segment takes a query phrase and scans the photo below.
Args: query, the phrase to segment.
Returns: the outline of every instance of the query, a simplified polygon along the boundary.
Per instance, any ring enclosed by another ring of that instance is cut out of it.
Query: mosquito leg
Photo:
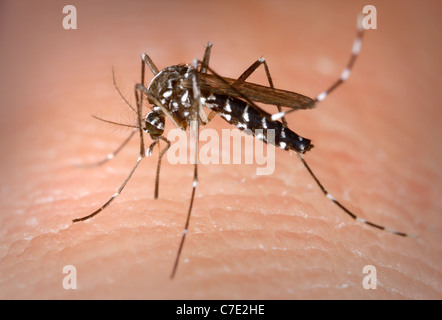
[[[207,73],[212,45],[212,43],[208,42],[206,46],[205,52],[201,63],[199,72],[202,73]],[[201,120],[204,125],[208,123],[210,121],[207,116],[202,106],[200,106],[199,111],[199,115]],[[212,119],[213,117],[215,115],[212,115]]]
[[[75,166],[80,167],[84,167],[84,168],[88,167],[92,167],[99,166],[114,158],[124,147],[130,140],[134,135],[137,132],[138,128],[135,128],[131,133],[117,149],[111,153],[109,153],[106,157],[99,161],[94,163],[89,164],[77,165]]]
[[[110,205],[110,204],[122,191],[134,173],[138,166],[141,161],[146,155],[140,155],[136,163],[122,184],[114,195],[103,205],[97,210],[90,214],[90,215],[75,219],[72,220],[73,222],[74,223],[87,220],[93,217],[102,211],[107,207]],[[147,153],[147,156],[150,156],[153,148],[158,143],[158,139],[151,144],[149,148],[145,154]]]
[[[208,42],[206,46],[205,52],[201,63],[199,72],[202,73],[207,73],[212,45],[212,43]],[[209,119],[205,113],[203,107],[202,109],[202,105],[199,109],[199,112],[200,118],[203,124],[207,124],[215,115],[208,115],[212,118]]]
[[[138,123],[140,135],[140,154],[144,157],[144,139],[142,123],[143,121],[142,115],[143,97],[144,97],[143,93],[139,94],[138,93],[139,90],[145,92],[141,88],[145,89],[144,85],[145,81],[145,65],[147,64],[151,70],[154,75],[158,74],[159,71],[151,59],[147,54],[142,54],[141,69],[141,85],[136,83],[135,88],[135,93],[137,104],[137,113]]]
[[[158,199],[159,193],[159,180],[161,164],[162,159],[164,155],[170,147],[171,144],[169,140],[162,136],[161,136],[158,138],[166,142],[167,145],[166,146],[161,152],[159,156],[157,167],[155,184],[154,199]]]
[[[236,83],[240,83],[245,81],[260,65],[263,65],[265,69],[266,74],[269,84],[271,88],[274,88],[274,86],[270,73],[268,66],[264,58],[261,58],[254,62],[237,80]],[[284,116],[283,115],[282,120],[282,121],[285,127],[289,126],[288,125],[286,120]],[[281,113],[282,109],[280,105],[276,105],[278,109],[278,112]]]
[[[355,62],[360,52],[362,44],[363,34],[362,21],[358,25],[358,29],[356,37],[353,44],[352,51],[351,55],[346,67],[341,74],[340,78],[335,81],[329,88],[321,93],[315,98],[315,102],[319,102],[322,101],[333,91],[348,79]]]
[[[156,75],[160,72],[152,60],[147,54],[143,53],[141,57],[142,59],[142,79],[143,81],[141,82],[144,86],[144,75],[145,71],[144,69],[144,65],[147,64],[153,74]]]
[[[303,164],[311,176],[319,187],[326,197],[330,200],[353,219],[366,224],[372,227],[389,232],[390,233],[405,237],[415,237],[417,236],[405,233],[396,231],[387,227],[382,226],[371,222],[361,218],[356,215],[348,209],[332,196],[325,188],[316,176],[308,165],[304,158],[300,153],[296,152],[296,153]]]
[[[207,73],[207,68],[209,64],[211,49],[212,47],[212,43],[208,42],[206,46],[205,52],[204,55],[200,68],[200,73]]]
[[[102,211],[121,193],[125,186],[132,176],[141,161],[143,157],[141,156],[140,156],[137,161],[135,165],[132,169],[130,173],[125,180],[116,193],[101,207],[97,210],[95,211],[91,214],[87,216],[71,220],[74,222],[74,223],[87,220],[93,217]]]
[[[89,219],[93,217],[105,209],[122,191],[134,173],[136,169],[141,161],[146,155],[142,122],[143,122],[142,114],[143,96],[143,92],[139,93],[139,87],[138,83],[135,87],[135,93],[137,104],[137,125],[130,136],[124,142],[115,152],[106,158],[111,158],[123,148],[126,143],[130,140],[137,130],[139,130],[140,136],[140,155],[135,165],[123,183],[115,194],[101,207],[90,215],[80,218],[74,219],[73,222],[77,222],[82,221]],[[150,58],[145,54],[143,54],[142,59],[141,83],[144,84],[145,64],[149,66],[154,74],[158,74],[158,70]],[[126,103],[130,106],[133,111],[135,111],[133,107],[131,107],[127,100],[123,96],[116,85],[115,79],[114,72],[113,73],[114,84],[119,93]],[[152,150],[159,140],[157,140],[152,143],[147,151],[147,156],[150,156]],[[140,86],[144,88],[143,85]],[[104,159],[107,161],[108,159]]]
[[[150,93],[148,91],[145,87],[145,65],[147,64],[150,69],[154,75],[158,75],[159,71],[151,58],[147,54],[143,53],[142,56],[141,80],[141,84],[136,84],[136,90],[142,91],[140,100],[142,101],[143,93],[149,97]],[[160,152],[157,167],[155,184],[154,199],[157,199],[159,194],[159,178],[161,163],[162,158],[167,151],[170,147],[170,142],[165,138],[161,136],[159,138],[167,143],[166,147]],[[174,119],[171,115],[166,113],[171,119],[175,123]],[[156,143],[159,143],[159,140],[157,138]],[[161,105],[162,109],[165,109],[164,106]],[[139,115],[139,119],[141,119],[140,114]]]
[[[340,77],[326,90],[320,93],[310,104],[314,104],[322,101],[333,91],[345,82],[349,77],[352,69],[361,49],[363,36],[362,17],[358,15],[358,27],[357,34],[352,47],[352,52],[349,60],[345,68],[342,72]],[[277,120],[290,113],[297,109],[293,109],[284,112],[280,112],[272,115],[272,120]]]
[[[179,261],[184,244],[188,229],[195,195],[198,179],[198,150],[199,130],[198,111],[201,107],[201,94],[198,79],[198,71],[197,73],[198,61],[196,60],[194,61],[193,84],[193,93],[194,97],[193,102],[191,108],[192,108],[191,135],[193,130],[195,146],[194,171],[191,198],[187,216],[186,221],[181,240],[171,275],[172,280],[176,273],[178,266]]]
[[[144,144],[144,137],[142,123],[142,102],[143,94],[138,94],[137,84],[135,87],[135,94],[137,102],[137,118],[140,136],[140,156],[144,156],[145,155]]]

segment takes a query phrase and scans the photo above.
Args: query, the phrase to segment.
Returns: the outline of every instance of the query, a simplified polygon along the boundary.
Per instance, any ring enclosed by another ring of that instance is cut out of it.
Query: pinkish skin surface
[[[362,299],[438,299],[442,298],[441,205],[440,56],[441,2],[373,1],[378,11],[378,29],[366,33],[360,57],[348,82],[314,110],[289,115],[288,124],[301,135],[311,138],[316,147],[305,157],[330,192],[363,218],[403,231],[420,235],[418,239],[401,238],[351,220],[322,195],[295,156],[277,149],[275,174],[257,178],[255,165],[213,165],[200,167],[200,177],[190,229],[176,279],[169,278],[184,223],[191,192],[192,166],[163,164],[159,200],[152,200],[157,151],[144,161],[117,201],[92,220],[72,225],[71,220],[91,213],[116,192],[138,157],[138,136],[114,160],[99,168],[79,169],[72,165],[98,160],[117,147],[129,132],[91,119],[92,114],[127,123],[134,119],[113,88],[110,67],[115,66],[121,90],[133,101],[133,86],[139,79],[140,54],[146,51],[160,68],[201,58],[208,39],[214,44],[210,66],[225,76],[237,77],[256,59],[265,55],[277,87],[315,96],[339,76],[349,55],[355,31],[355,18],[366,2],[319,1],[295,3],[291,1],[199,3],[167,2],[77,2],[78,30],[65,31],[62,27],[62,6],[58,1],[9,3],[1,3],[0,18],[1,60],[1,192],[0,299],[144,298],[149,299],[293,299],[297,298]],[[77,268],[78,290],[65,290],[62,285],[64,265],[73,265]],[[362,285],[364,265],[377,267],[377,290],[365,290]],[[220,130],[229,126],[217,117],[208,127]],[[266,83],[262,69],[251,80]]]

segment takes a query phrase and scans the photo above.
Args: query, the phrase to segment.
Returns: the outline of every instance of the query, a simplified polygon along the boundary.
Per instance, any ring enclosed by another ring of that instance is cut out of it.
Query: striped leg
[[[188,210],[186,221],[181,240],[171,275],[171,279],[173,279],[176,273],[178,267],[179,261],[186,237],[188,231],[192,210],[198,179],[198,151],[199,129],[199,111],[201,107],[201,94],[198,79],[198,61],[196,60],[194,61],[193,84],[193,93],[194,97],[192,104],[192,111],[191,129],[195,135],[194,139],[195,145],[194,172],[191,197],[190,204]]]
[[[144,142],[142,120],[143,122],[141,111],[142,113],[142,100],[143,94],[139,95],[138,92],[137,86],[135,86],[135,92],[137,103],[137,115],[138,125],[134,131],[138,130],[140,133],[140,155],[135,165],[123,183],[115,194],[101,207],[90,215],[80,218],[74,219],[73,222],[78,222],[90,219],[102,211],[119,195],[126,185],[134,173],[136,169],[141,161],[146,155],[146,151],[144,149]],[[147,151],[147,155],[150,155],[152,148],[159,142],[156,139],[151,145]],[[144,80],[144,76],[142,74],[142,80]]]
[[[118,189],[116,193],[103,205],[97,210],[95,211],[91,214],[90,215],[79,218],[73,219],[74,223],[87,220],[93,217],[102,211],[107,207],[110,205],[110,204],[122,191],[134,173],[142,159],[146,156],[150,156],[151,153],[153,148],[158,142],[158,140],[155,140],[150,146],[146,152],[146,155],[140,155],[136,163],[126,178],[123,183]]]
[[[333,91],[345,82],[349,77],[352,69],[361,49],[363,36],[362,17],[358,15],[358,28],[356,37],[354,41],[352,49],[352,53],[348,62],[340,77],[326,90],[320,93],[310,104],[314,104],[322,101]],[[294,111],[299,109],[291,109],[291,110],[280,112],[272,115],[272,120],[277,120]]]
[[[171,144],[169,140],[166,138],[162,136],[161,136],[158,138],[166,142],[166,146],[161,152],[159,156],[156,173],[155,185],[154,198],[154,199],[158,199],[159,193],[159,182],[161,163],[162,159],[164,155],[170,147]]]
[[[356,215],[348,209],[332,196],[325,188],[313,172],[303,157],[300,153],[296,152],[296,153],[309,173],[326,197],[352,218],[356,220],[378,229],[386,231],[390,233],[405,237],[411,237],[415,238],[416,235],[409,234],[401,232],[396,231],[387,227],[382,226],[371,222],[361,218]]]

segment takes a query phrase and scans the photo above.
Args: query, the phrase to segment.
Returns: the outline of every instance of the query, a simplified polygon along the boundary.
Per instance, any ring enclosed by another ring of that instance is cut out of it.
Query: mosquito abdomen
[[[311,140],[301,137],[278,121],[270,121],[270,115],[263,112],[259,112],[254,108],[250,106],[243,100],[223,95],[211,94],[206,97],[205,104],[207,107],[214,111],[229,123],[233,125],[240,130],[246,133],[251,134],[263,142],[273,144],[285,150],[293,150],[300,153],[304,153],[312,148]],[[274,130],[274,139],[271,139],[268,130]]]

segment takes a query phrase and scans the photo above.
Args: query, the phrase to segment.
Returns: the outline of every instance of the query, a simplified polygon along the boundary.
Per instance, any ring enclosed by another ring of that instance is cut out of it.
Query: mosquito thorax
[[[166,68],[160,71],[152,80],[148,88],[151,94],[165,107],[166,107],[173,117],[177,119],[185,119],[185,123],[182,124],[185,128],[190,122],[190,116],[191,100],[193,96],[192,92],[183,86],[183,81],[192,76],[192,67],[188,65],[174,65]]]

